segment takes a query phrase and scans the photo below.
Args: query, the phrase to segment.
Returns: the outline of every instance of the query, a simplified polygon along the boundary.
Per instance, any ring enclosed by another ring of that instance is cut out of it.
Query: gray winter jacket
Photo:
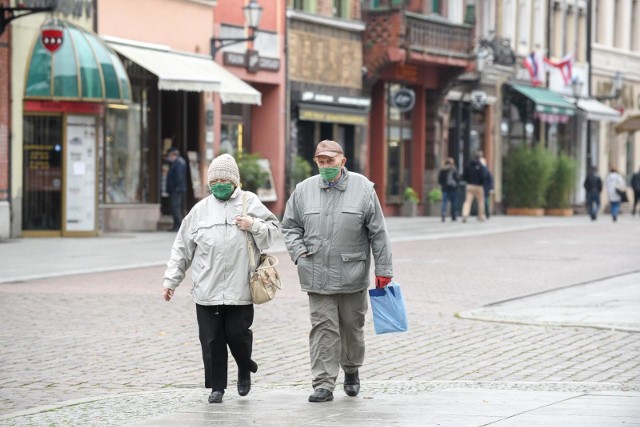
[[[250,233],[255,242],[257,261],[260,251],[268,248],[278,236],[279,226],[277,218],[263,205],[255,194],[236,189],[228,201],[220,201],[211,195],[197,203],[184,219],[175,239],[164,277],[164,288],[176,289],[184,278],[187,270],[191,265],[193,283],[192,294],[193,300],[199,305],[245,305],[252,304],[249,286],[249,277],[250,271],[247,238]],[[247,215],[255,218],[250,232],[240,231],[235,222],[235,216],[242,215],[242,193],[247,193]]]
[[[372,182],[360,174],[349,172],[344,168],[345,178],[334,187],[329,187],[319,175],[307,179],[297,185],[287,204],[282,224],[285,242],[292,260],[297,264],[302,291],[324,294],[352,293],[369,288],[369,271],[372,251],[375,263],[375,275],[393,277],[391,248],[383,213]],[[300,256],[305,253],[309,254],[305,257]]]

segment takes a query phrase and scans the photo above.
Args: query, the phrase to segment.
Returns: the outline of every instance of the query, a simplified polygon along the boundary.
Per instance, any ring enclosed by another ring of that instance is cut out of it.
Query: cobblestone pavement
[[[408,333],[375,336],[370,320],[367,324],[367,359],[361,371],[363,387],[383,393],[418,392],[453,386],[457,387],[555,391],[559,392],[640,391],[640,333],[587,328],[493,323],[457,318],[455,314],[494,302],[639,270],[640,221],[612,224],[603,222],[463,237],[394,241],[393,248],[396,279],[403,286],[410,323]],[[174,300],[168,304],[161,299],[162,266],[1,284],[0,305],[4,327],[0,330],[0,424],[12,425],[71,424],[121,424],[170,411],[176,402],[206,399],[195,316],[187,282],[177,290]],[[254,355],[261,367],[253,379],[256,388],[311,390],[307,338],[309,327],[306,295],[299,290],[294,267],[284,252],[280,254],[281,270],[286,287],[272,303],[256,307]],[[162,405],[167,393],[172,393],[172,405]],[[120,396],[118,406],[107,402]],[[233,365],[229,377],[236,378]]]

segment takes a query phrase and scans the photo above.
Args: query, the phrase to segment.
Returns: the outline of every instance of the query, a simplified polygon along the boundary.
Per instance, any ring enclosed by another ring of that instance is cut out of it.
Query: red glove
[[[388,285],[392,280],[392,278],[390,277],[376,276],[375,279],[375,284],[376,288],[382,288]]]

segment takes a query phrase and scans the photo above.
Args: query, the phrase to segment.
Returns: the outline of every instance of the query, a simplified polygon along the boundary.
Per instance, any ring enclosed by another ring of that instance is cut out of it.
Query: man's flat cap
[[[343,154],[343,150],[341,146],[337,142],[330,140],[324,140],[319,142],[316,148],[314,157],[323,156],[334,157],[339,154]]]

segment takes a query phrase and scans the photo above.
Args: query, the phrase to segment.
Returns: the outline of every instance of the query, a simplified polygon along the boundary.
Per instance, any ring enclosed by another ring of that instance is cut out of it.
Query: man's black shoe
[[[323,402],[332,401],[333,399],[333,393],[327,390],[322,388],[319,388],[314,391],[314,393],[309,396],[309,402]]]
[[[224,391],[213,390],[208,399],[209,404],[210,403],[221,403],[224,392]]]
[[[251,389],[251,378],[249,373],[246,373],[241,379],[240,374],[238,379],[237,386],[238,393],[240,396],[244,396],[248,395]]]
[[[356,396],[359,394],[360,388],[359,372],[357,371],[351,374],[345,372],[344,389],[345,393],[349,396]]]

